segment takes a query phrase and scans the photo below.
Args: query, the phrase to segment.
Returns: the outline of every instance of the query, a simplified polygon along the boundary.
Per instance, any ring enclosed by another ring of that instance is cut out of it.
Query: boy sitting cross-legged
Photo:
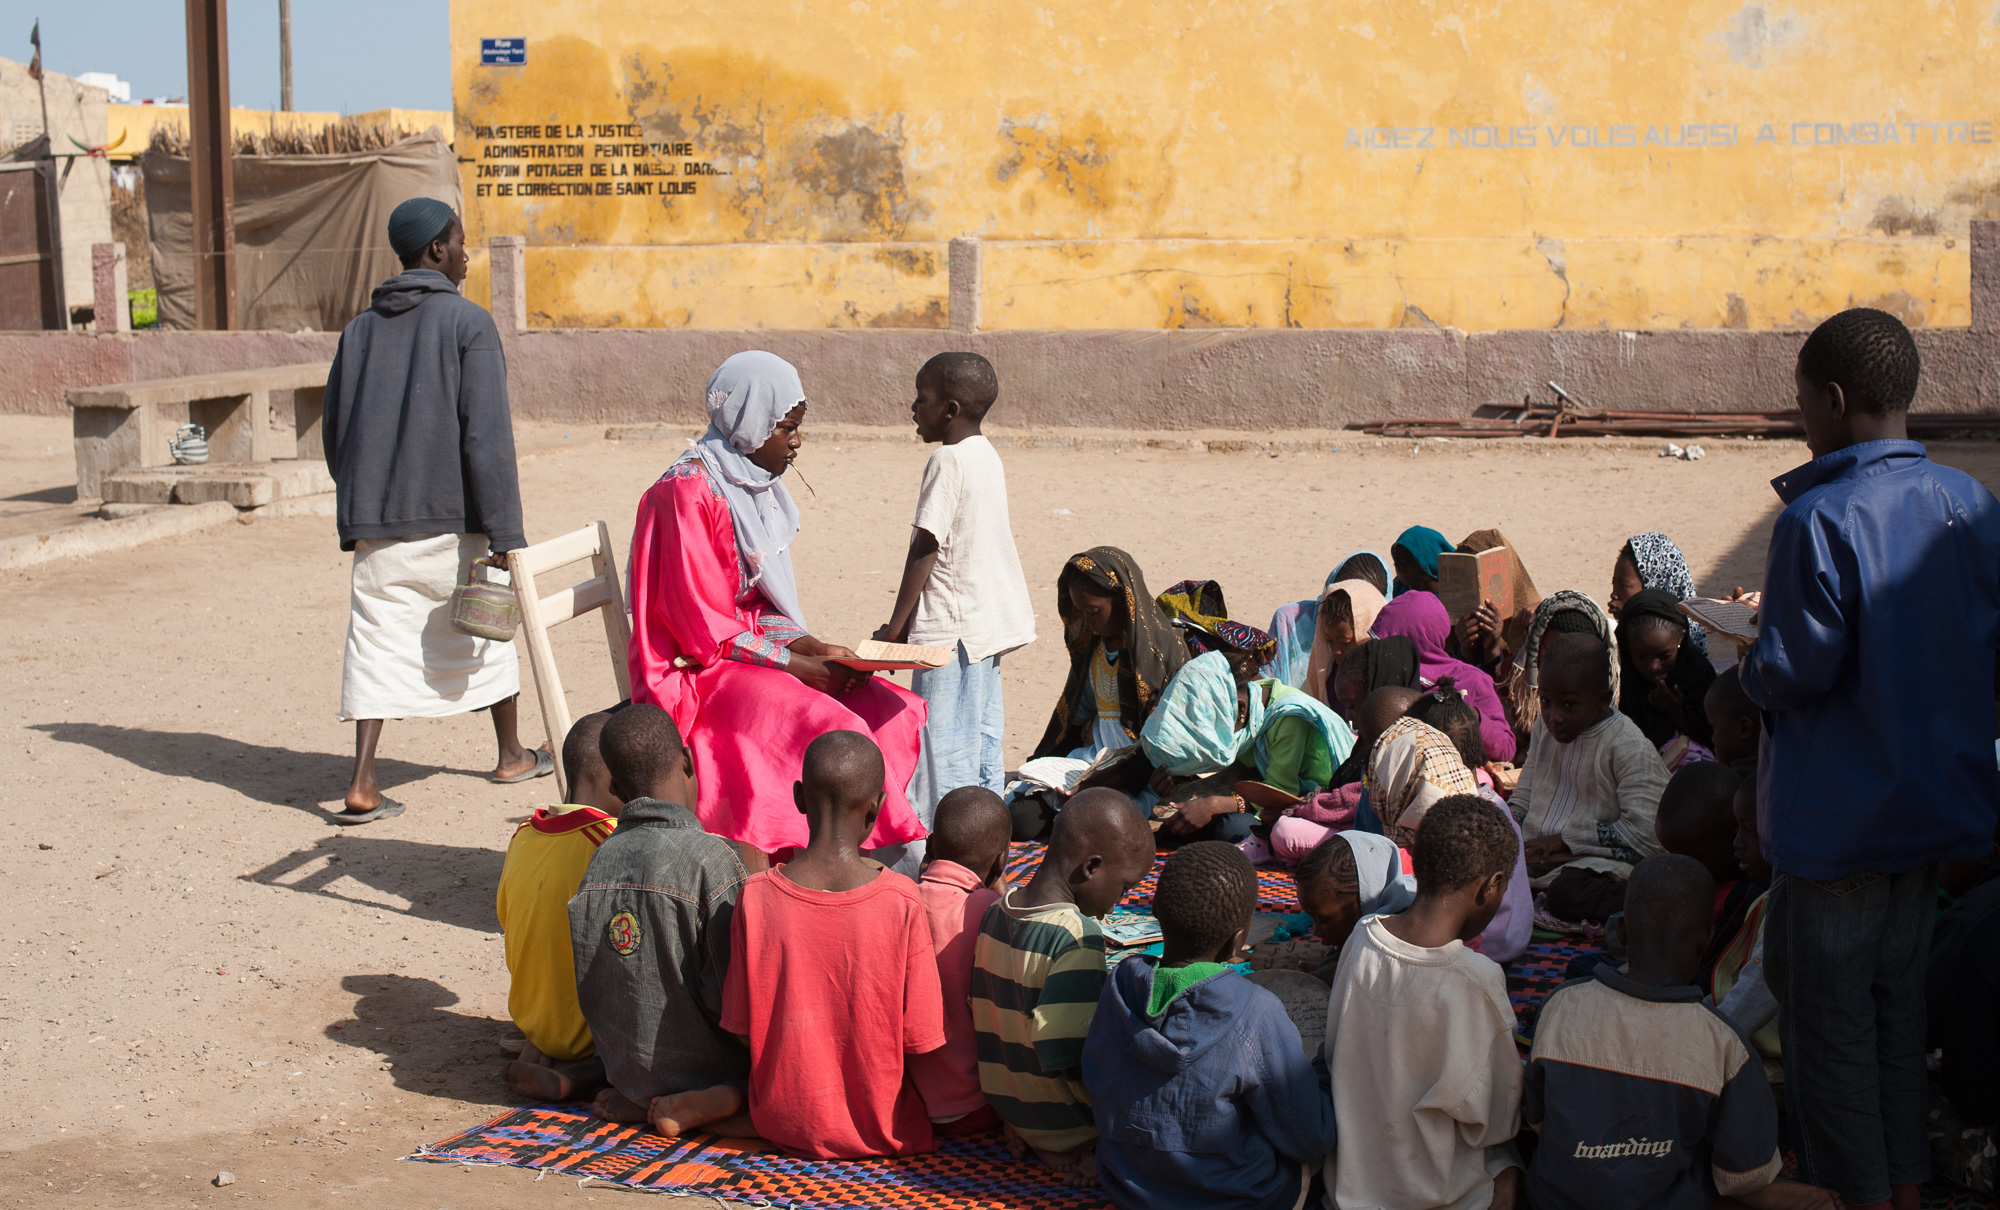
[[[980,1086],[978,1052],[968,999],[976,946],[985,912],[999,901],[1012,828],[1010,813],[999,795],[980,785],[966,785],[949,791],[938,801],[918,890],[927,914],[942,992],[946,1044],[942,1049],[910,1058],[910,1072],[938,1134],[958,1134],[990,1129],[999,1124]]]
[[[790,861],[751,877],[743,889],[732,931],[732,954],[723,1000],[722,1026],[743,1039],[751,1054],[749,1114],[758,1134],[793,1155],[819,1159],[912,1155],[934,1149],[925,1103],[906,1076],[906,1057],[937,1050],[946,1043],[937,966],[923,903],[913,882],[860,854],[885,799],[883,755],[868,735],[835,730],[816,738],[807,749],[793,796],[809,827],[808,847]]]
[[[1107,1195],[1120,1210],[1167,1208],[1289,1210],[1298,1205],[1319,1162],[1335,1142],[1333,1107],[1280,1000],[1226,966],[1243,946],[1257,901],[1257,872],[1239,846],[1207,840],[1183,846],[1164,864],[1153,906],[1165,939],[1162,956],[1136,955],[1119,962],[1102,994],[1083,1050],[1083,1074],[1097,1124],[1097,1173]]]
[[[649,1121],[662,1134],[677,1135],[701,1126],[739,1138],[754,1133],[741,1113],[748,1061],[741,1045],[719,1026],[734,909],[746,875],[732,845],[703,831],[691,808],[697,793],[692,760],[670,715],[653,704],[628,705],[606,721],[599,744],[616,795],[626,801],[619,829],[597,850],[568,909],[576,988],[611,1086],[596,1099],[597,1116],[630,1125]]]
[[[1150,872],[1155,852],[1153,834],[1129,796],[1110,788],[1091,788],[1077,793],[1057,816],[1044,859],[1026,886],[1012,890],[986,912],[975,952],[970,993],[982,1088],[1005,1127],[1008,1144],[1018,1157],[1030,1150],[1073,1185],[1095,1185],[1094,1120],[1080,1071],[1083,1047],[1105,980],[1103,935],[1096,921]]]
[[[1536,1210],[1570,1210],[1614,1206],[1645,1210],[1706,1210],[1713,1205],[1742,1205],[1758,1210],[1834,1210],[1839,1201],[1827,1190],[1776,1179],[1781,1167],[1777,1112],[1762,1066],[1733,1025],[1708,1006],[1694,982],[1711,928],[1715,882],[1692,857],[1671,854],[1646,859],[1636,867],[1627,887],[1624,925],[1630,960],[1622,970],[1602,964],[1588,977],[1566,983],[1547,1000],[1539,1019],[1527,1077],[1525,1116],[1541,1135],[1527,1189]]]
[[[604,1067],[579,1002],[566,906],[600,845],[612,834],[623,804],[610,790],[610,778],[599,753],[599,737],[610,715],[594,712],[575,721],[564,740],[563,754],[571,791],[569,805],[537,809],[511,839],[496,893],[496,913],[503,931],[510,980],[509,1013],[527,1040],[519,1058],[502,1066],[500,1077],[518,1097],[546,1101],[588,1100],[605,1086]]]

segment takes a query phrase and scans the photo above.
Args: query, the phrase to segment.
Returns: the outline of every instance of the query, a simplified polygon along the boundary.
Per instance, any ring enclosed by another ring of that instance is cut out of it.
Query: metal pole
[[[208,330],[233,330],[239,326],[234,253],[233,202],[233,141],[229,111],[226,0],[186,0],[189,71],[188,87],[191,134],[191,208],[195,249],[196,327]]]
[[[291,0],[278,0],[279,17],[281,111],[290,112],[294,110],[291,41]]]

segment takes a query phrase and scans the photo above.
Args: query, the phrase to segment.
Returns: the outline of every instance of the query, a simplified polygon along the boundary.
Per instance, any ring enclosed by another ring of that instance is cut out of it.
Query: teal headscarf
[[[1257,691],[1260,687],[1269,686],[1271,703],[1261,713],[1259,724],[1252,732],[1255,737],[1253,751],[1260,778],[1267,778],[1271,758],[1267,737],[1269,726],[1287,717],[1302,717],[1322,736],[1331,757],[1331,768],[1337,769],[1345,762],[1354,745],[1354,735],[1348,724],[1329,707],[1307,693],[1272,681],[1253,682],[1251,694],[1253,713],[1264,694]],[[1322,787],[1306,785],[1301,787],[1301,794],[1309,794]]]
[[[1281,717],[1305,718],[1324,738],[1336,768],[1345,761],[1355,742],[1351,729],[1332,710],[1309,695],[1271,680],[1250,682],[1249,713],[1245,729],[1237,730],[1237,685],[1222,652],[1210,652],[1188,662],[1175,677],[1141,731],[1140,743],[1152,765],[1180,778],[1215,773],[1235,764],[1248,750],[1262,777],[1271,760],[1264,732]]]
[[[1438,556],[1442,553],[1452,552],[1457,548],[1437,530],[1421,526],[1412,526],[1399,535],[1391,550],[1402,548],[1428,576],[1435,578],[1438,574]],[[1393,584],[1393,595],[1398,595],[1410,589],[1399,577]]]
[[[1187,662],[1169,683],[1158,704],[1140,731],[1140,743],[1150,763],[1177,777],[1199,776],[1225,769],[1235,762],[1245,740],[1254,733],[1263,719],[1262,694],[1250,694],[1249,730],[1239,732],[1235,726],[1238,704],[1236,683],[1223,652],[1207,652]]]

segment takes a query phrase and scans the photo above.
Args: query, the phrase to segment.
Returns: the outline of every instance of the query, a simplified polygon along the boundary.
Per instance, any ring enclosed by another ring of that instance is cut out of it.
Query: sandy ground
[[[508,988],[492,903],[503,851],[517,822],[555,793],[553,780],[501,788],[480,778],[494,757],[484,715],[389,725],[382,745],[384,786],[411,808],[402,818],[353,831],[329,827],[316,806],[343,790],[353,733],[335,719],[349,575],[329,519],[301,518],[234,526],[95,559],[0,575],[0,746],[16,763],[0,833],[6,976],[0,983],[0,1187],[7,1203],[115,1206],[263,1200],[285,1205],[523,1206],[616,1193],[520,1172],[397,1163],[399,1156],[497,1113],[510,1102],[495,1078]],[[1221,580],[1237,617],[1261,624],[1276,605],[1309,593],[1350,549],[1386,546],[1404,525],[1427,523],[1452,536],[1496,524],[1517,543],[1539,587],[1606,591],[1615,550],[1630,532],[1662,527],[1682,543],[1704,590],[1755,584],[1775,503],[1765,481],[1806,457],[1796,443],[1715,443],[1697,464],[1655,458],[1653,443],[1474,446],[1368,442],[1336,453],[1279,456],[1097,450],[1008,450],[1014,523],[1044,637],[1006,662],[1009,760],[1019,760],[1042,730],[1064,670],[1051,591],[1061,561],[1093,543],[1122,544],[1141,560],[1155,592],[1186,576]],[[905,442],[814,443],[808,427],[798,568],[816,634],[849,643],[865,636],[889,611],[925,449]],[[519,434],[530,538],[547,538],[603,517],[623,549],[637,496],[678,451],[670,441],[605,442],[599,430],[534,427]],[[69,477],[63,420],[0,416],[0,502],[56,504]],[[614,691],[601,629],[585,622],[555,642],[576,712],[608,704]],[[1938,456],[2000,486],[2000,446],[1941,448]],[[542,720],[526,694],[523,733],[539,739]],[[239,1178],[226,1190],[208,1184],[220,1168]]]

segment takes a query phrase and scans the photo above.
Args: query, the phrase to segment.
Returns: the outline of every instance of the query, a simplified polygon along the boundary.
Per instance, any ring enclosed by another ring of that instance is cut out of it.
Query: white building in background
[[[79,83],[104,89],[110,101],[122,103],[129,103],[131,99],[131,84],[111,72],[80,72],[75,78]]]

